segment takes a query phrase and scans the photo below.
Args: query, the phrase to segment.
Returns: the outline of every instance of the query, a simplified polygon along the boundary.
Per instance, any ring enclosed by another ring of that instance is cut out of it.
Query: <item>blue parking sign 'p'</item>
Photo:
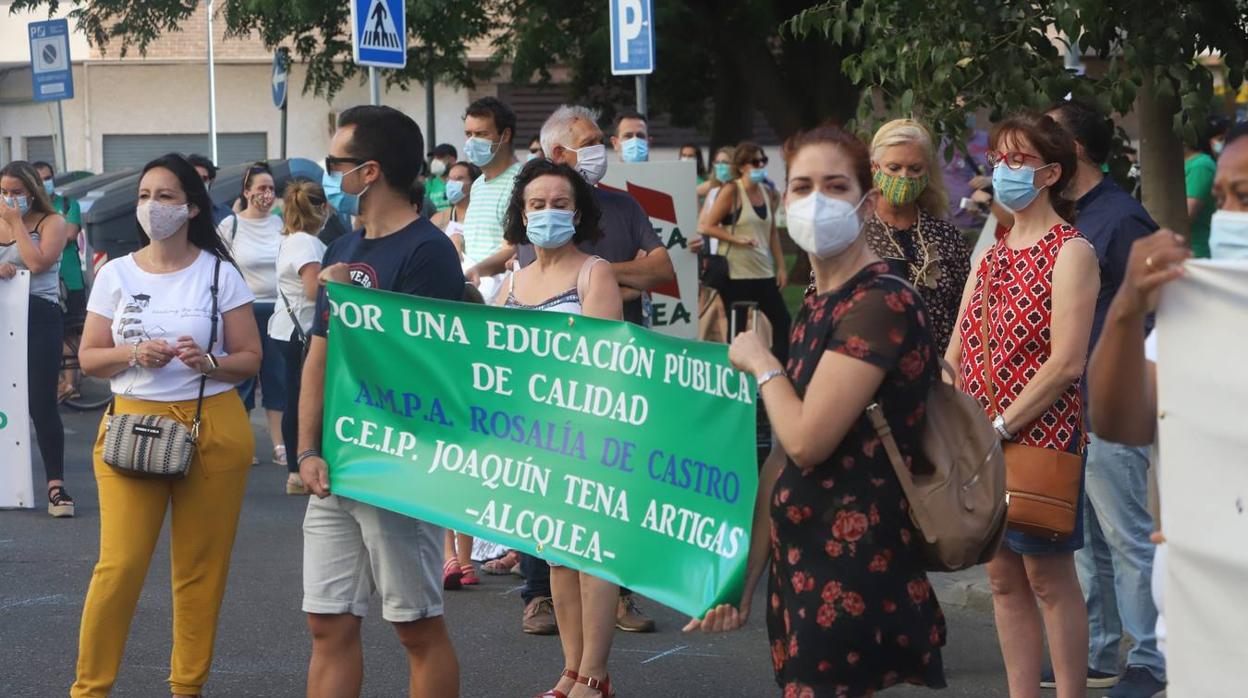
[[[612,75],[629,75],[648,74],[654,72],[654,37],[653,4],[652,0],[610,0],[611,61]]]
[[[405,0],[350,0],[353,54],[354,62],[359,65],[393,68],[402,68],[406,65],[407,51],[405,13]]]
[[[28,25],[28,32],[30,47],[33,97],[35,101],[55,101],[74,98],[71,56],[70,55],[68,22],[64,18],[44,21],[32,22]]]

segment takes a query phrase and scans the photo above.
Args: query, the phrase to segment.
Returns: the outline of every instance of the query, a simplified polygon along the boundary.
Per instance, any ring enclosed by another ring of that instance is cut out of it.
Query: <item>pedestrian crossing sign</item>
[[[351,19],[354,62],[359,65],[394,68],[403,68],[406,64],[407,50],[405,16],[405,0],[351,0]]]

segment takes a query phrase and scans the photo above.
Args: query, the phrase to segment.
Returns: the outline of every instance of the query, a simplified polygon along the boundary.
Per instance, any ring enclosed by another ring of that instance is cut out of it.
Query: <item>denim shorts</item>
[[[443,615],[442,557],[444,528],[354,500],[332,495],[324,499],[310,497],[304,520],[303,612],[319,614],[349,614],[366,617],[373,592],[377,591],[381,599],[383,618],[391,623],[410,622]]]

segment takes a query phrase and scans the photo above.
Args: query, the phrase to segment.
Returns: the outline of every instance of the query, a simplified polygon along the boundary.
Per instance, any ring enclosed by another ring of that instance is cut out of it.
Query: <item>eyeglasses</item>
[[[767,157],[763,155],[763,157],[747,161],[746,160],[746,164],[749,164],[756,168],[762,168],[766,167],[769,161]]]
[[[990,167],[995,167],[1003,163],[1008,168],[1012,170],[1017,170],[1026,165],[1029,159],[1040,163],[1044,163],[1043,158],[1027,153],[1019,151],[1002,151],[1000,152],[991,152],[987,153],[986,158]]]
[[[324,162],[325,172],[332,172],[337,165],[347,164],[361,165],[369,161],[368,160],[359,158],[345,157],[327,156]]]

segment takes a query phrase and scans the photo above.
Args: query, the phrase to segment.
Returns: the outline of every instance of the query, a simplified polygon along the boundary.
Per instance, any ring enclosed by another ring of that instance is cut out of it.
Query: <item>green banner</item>
[[[629,324],[561,314],[446,302],[345,285],[332,285],[323,438],[332,492],[512,547],[629,587],[687,614],[700,615],[716,603],[739,601],[745,573],[757,480],[755,453],[755,384],[728,364],[726,346],[674,339]]]

